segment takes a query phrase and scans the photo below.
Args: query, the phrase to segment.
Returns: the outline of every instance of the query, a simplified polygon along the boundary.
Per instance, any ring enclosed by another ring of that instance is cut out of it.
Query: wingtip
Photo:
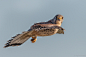
[[[7,48],[5,46],[2,48]]]
[[[3,48],[9,47],[10,46],[5,44],[5,46]]]
[[[7,48],[9,46],[5,46],[2,48]]]

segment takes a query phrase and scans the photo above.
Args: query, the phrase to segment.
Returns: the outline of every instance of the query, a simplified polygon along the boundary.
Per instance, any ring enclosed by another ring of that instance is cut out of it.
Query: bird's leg
[[[35,43],[37,39],[37,37],[36,36],[32,36],[32,40],[31,38],[32,43]]]

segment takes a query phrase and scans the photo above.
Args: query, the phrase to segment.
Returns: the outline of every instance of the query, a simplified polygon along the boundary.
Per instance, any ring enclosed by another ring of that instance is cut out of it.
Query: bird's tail
[[[24,31],[26,32],[22,32],[22,34],[18,34],[15,36],[11,38],[13,39],[6,41],[9,42],[5,44],[4,48],[11,46],[18,46],[22,44],[31,37],[28,35],[29,31]]]

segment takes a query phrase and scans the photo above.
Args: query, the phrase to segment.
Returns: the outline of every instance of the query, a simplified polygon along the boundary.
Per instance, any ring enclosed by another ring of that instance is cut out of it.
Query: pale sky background
[[[0,36],[1,34],[0,39],[0,57],[86,57],[86,0],[0,0]],[[66,29],[64,36],[63,34],[56,34],[51,36],[43,37],[38,37],[38,38],[37,42],[33,44],[33,43],[30,42],[30,40],[27,41],[22,45],[18,47],[15,47],[3,48],[4,44],[10,39],[11,39],[12,36],[16,36],[15,35],[24,31],[27,31],[30,27],[33,24],[37,22],[47,21],[53,18],[56,14],[60,14],[64,16],[64,22],[62,23],[62,27]]]

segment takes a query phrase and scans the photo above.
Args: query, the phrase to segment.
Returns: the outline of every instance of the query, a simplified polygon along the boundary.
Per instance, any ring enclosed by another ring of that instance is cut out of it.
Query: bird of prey
[[[22,44],[26,41],[31,37],[32,37],[31,42],[34,43],[36,42],[37,38],[37,36],[49,36],[54,34],[58,34],[56,33],[60,34],[64,34],[64,30],[66,30],[62,28],[61,25],[63,21],[63,16],[59,14],[57,15],[52,19],[46,22],[42,22],[36,23],[30,27],[31,28],[27,31],[22,32],[21,34],[17,34],[16,36],[12,37],[12,39],[7,41],[7,42],[4,47],[5,48],[11,46],[18,46]]]

